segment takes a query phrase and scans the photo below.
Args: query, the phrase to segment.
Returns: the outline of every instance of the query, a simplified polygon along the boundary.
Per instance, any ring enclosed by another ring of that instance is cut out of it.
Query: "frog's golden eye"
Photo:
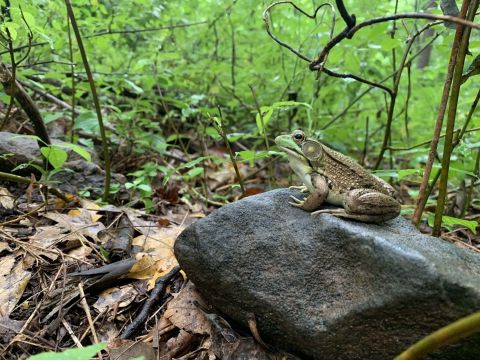
[[[298,144],[302,143],[305,138],[305,135],[303,131],[299,130],[295,130],[292,134],[292,137],[294,141]]]
[[[308,140],[303,143],[302,148],[303,154],[310,160],[318,160],[322,155],[322,148],[321,144],[315,141],[309,140]]]

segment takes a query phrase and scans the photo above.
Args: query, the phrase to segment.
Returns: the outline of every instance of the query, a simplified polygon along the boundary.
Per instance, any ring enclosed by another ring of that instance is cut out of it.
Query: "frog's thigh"
[[[374,190],[368,189],[354,189],[349,192],[346,197],[344,203],[344,207],[347,213],[353,214],[372,215],[382,215],[388,213],[397,216],[400,212],[400,204],[392,197]]]

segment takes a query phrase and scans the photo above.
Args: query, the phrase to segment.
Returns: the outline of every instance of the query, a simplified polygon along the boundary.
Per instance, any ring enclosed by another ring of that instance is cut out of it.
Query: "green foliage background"
[[[335,78],[310,72],[307,63],[273,41],[266,33],[262,19],[262,12],[270,2],[249,0],[235,1],[200,0],[170,1],[141,0],[127,1],[76,0],[73,5],[97,84],[108,123],[117,131],[110,136],[118,142],[128,140],[133,151],[140,153],[151,147],[161,154],[175,138],[199,129],[209,134],[210,115],[217,115],[216,105],[221,106],[228,121],[229,132],[237,134],[237,139],[248,139],[252,149],[263,149],[265,145],[255,123],[256,105],[250,86],[254,89],[259,106],[268,106],[294,95],[297,101],[311,106],[300,106],[292,119],[292,107],[282,105],[274,111],[266,129],[269,138],[297,127],[304,128],[339,150],[358,158],[364,147],[368,120],[368,158],[376,158],[383,137],[388,99],[380,89],[371,90],[350,108],[350,103],[369,87],[353,80]],[[392,147],[404,147],[431,139],[454,32],[440,24],[434,28],[439,35],[433,46],[429,66],[420,70],[414,60],[410,66],[411,92],[409,97],[407,69],[402,77],[392,131]],[[27,28],[18,11],[20,4],[35,36],[30,54],[18,71],[18,78],[27,81],[29,76],[59,80],[64,86],[70,86],[70,65],[66,15],[64,2],[59,0],[37,0],[30,2],[15,0],[12,4],[12,23],[6,23],[14,32],[13,47],[27,45]],[[341,73],[353,73],[377,82],[392,74],[402,56],[407,38],[427,22],[422,20],[402,20],[396,22],[396,32],[392,37],[393,22],[367,27],[335,47],[328,57],[327,67]],[[330,38],[332,11],[327,7],[320,11],[315,21],[306,18],[289,6],[275,7],[270,16],[273,34],[313,59]],[[374,17],[394,14],[396,1],[348,1],[344,2],[350,13],[356,14],[358,22]],[[455,150],[454,181],[462,179],[474,166],[473,149],[479,145],[474,132]],[[428,152],[427,147],[388,153],[393,162],[384,162],[384,167],[420,168]],[[76,127],[94,133],[97,125],[89,97],[88,83],[77,82],[78,91],[85,93]],[[479,81],[472,77],[462,89],[457,125],[461,125],[475,96]],[[397,12],[419,11],[419,1],[400,1]],[[471,54],[478,55],[480,48],[478,31],[474,30],[470,47]],[[421,36],[409,56],[415,55],[432,38]],[[295,3],[311,13],[316,2],[302,0]],[[76,72],[85,77],[74,40]],[[59,94],[59,86],[42,84],[46,91]],[[343,29],[343,22],[337,13],[335,33]],[[137,95],[136,99],[122,96],[126,90]],[[108,34],[103,32],[126,30],[132,33]],[[475,115],[471,127],[477,127],[480,123]],[[3,51],[3,60],[9,62],[9,56]],[[393,79],[389,79],[384,83],[391,87]],[[15,53],[18,59],[26,50]],[[441,14],[435,7],[431,12]]]

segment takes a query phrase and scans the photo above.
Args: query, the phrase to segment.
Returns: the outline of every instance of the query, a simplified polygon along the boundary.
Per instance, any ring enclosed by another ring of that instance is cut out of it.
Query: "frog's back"
[[[353,159],[323,145],[324,153],[321,163],[322,170],[331,182],[333,189],[341,192],[345,192],[350,190],[362,188],[373,189],[389,195],[388,184],[365,169]]]

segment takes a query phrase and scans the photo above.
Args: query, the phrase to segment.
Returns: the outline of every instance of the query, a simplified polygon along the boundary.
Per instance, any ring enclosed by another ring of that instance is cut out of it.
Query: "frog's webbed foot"
[[[293,206],[301,208],[304,206],[305,200],[303,200],[299,199],[292,195],[290,198],[293,201],[289,201],[288,203]]]
[[[300,185],[302,186],[289,186],[289,189],[296,190],[298,190],[302,193],[307,193],[308,191],[307,187],[304,185]]]
[[[343,208],[340,208],[336,209],[324,209],[311,212],[311,216],[317,215],[320,214],[330,214],[341,217],[343,215],[347,215],[344,209]]]

